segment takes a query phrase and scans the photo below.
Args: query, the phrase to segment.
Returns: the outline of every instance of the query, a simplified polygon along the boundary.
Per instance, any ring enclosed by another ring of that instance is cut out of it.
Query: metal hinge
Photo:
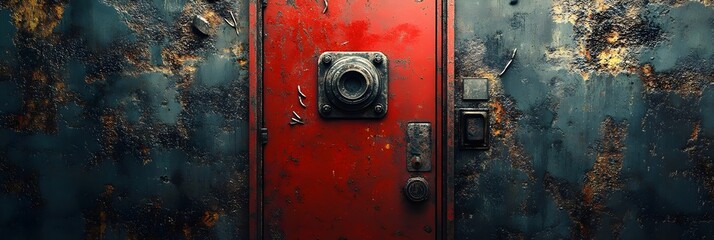
[[[267,144],[268,140],[268,129],[266,128],[261,128],[260,131],[260,137],[262,144]]]

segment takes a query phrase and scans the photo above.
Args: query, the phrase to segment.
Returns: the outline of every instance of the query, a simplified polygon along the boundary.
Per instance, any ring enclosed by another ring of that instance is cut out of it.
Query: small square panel
[[[484,78],[463,78],[463,100],[488,100],[489,96],[488,95],[488,80]]]

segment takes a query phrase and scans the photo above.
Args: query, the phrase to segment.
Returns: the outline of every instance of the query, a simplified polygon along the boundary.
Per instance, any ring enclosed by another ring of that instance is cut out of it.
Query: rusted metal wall
[[[596,0],[510,1],[477,0],[473,1],[456,1],[456,75],[489,78],[491,99],[485,106],[491,107],[492,147],[488,152],[459,151],[456,158],[456,227],[458,240],[491,237],[552,239],[559,238],[603,238],[679,239],[714,235],[714,167],[711,140],[714,134],[714,4],[710,1]],[[515,59],[506,73],[499,77],[514,48],[518,49]]]
[[[0,107],[0,231],[4,238],[246,238],[247,220],[246,142],[247,86],[247,1],[168,0],[122,1],[5,0],[0,3]],[[491,108],[491,149],[487,151],[456,151],[456,238],[461,239],[489,237],[568,238],[654,237],[675,238],[714,235],[714,167],[711,140],[714,135],[714,5],[710,0],[690,1],[598,0],[508,1],[476,0],[456,2],[456,76],[489,78],[491,100],[479,106]],[[196,14],[205,17],[210,27],[207,36],[192,26]],[[238,33],[222,20],[233,12],[238,20]],[[503,76],[498,77],[515,47],[519,49],[514,61]]]
[[[176,0],[132,1],[3,0],[0,9],[0,163],[0,232],[3,239],[75,239],[88,238],[169,239],[192,238],[201,239],[247,237],[247,60],[247,1],[198,1]],[[206,35],[192,25],[196,14],[204,17],[210,25]],[[239,19],[238,32],[224,22],[223,17],[230,19],[230,10]]]

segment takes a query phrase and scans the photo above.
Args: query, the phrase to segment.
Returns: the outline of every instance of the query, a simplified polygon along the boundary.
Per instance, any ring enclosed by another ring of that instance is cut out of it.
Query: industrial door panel
[[[263,185],[262,234],[264,238],[305,239],[387,239],[391,238],[436,239],[437,227],[440,155],[438,153],[440,115],[439,32],[439,3],[435,1],[343,0],[316,1],[296,0],[292,1],[269,1],[263,11],[263,120],[269,136],[263,152]]]

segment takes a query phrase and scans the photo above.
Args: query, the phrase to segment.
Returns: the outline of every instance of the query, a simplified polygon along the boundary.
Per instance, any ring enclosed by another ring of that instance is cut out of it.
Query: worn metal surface
[[[458,146],[456,147],[461,150],[468,152],[469,149],[486,150],[489,148],[490,138],[489,109],[485,108],[459,108],[458,117],[456,120],[456,126],[458,126],[456,137]]]
[[[433,239],[442,232],[438,222],[440,198],[434,197],[439,189],[414,182],[409,189],[415,201],[410,201],[404,193],[406,182],[412,177],[421,177],[433,186],[440,182],[436,171],[410,172],[404,167],[408,160],[407,141],[408,125],[413,122],[439,124],[441,77],[438,73],[441,60],[436,50],[441,21],[438,1],[398,1],[331,0],[329,10],[323,14],[323,6],[311,0],[292,1],[269,1],[264,13],[264,112],[263,119],[271,137],[265,147],[263,162],[263,235],[269,239]],[[371,91],[360,98],[362,90],[341,89],[342,72],[359,68],[364,92]],[[441,157],[435,154],[441,138],[437,138],[426,150],[432,157],[433,169],[438,168]],[[283,119],[292,116],[294,110],[305,119],[305,125],[289,125]],[[299,104],[298,84],[306,96],[304,109]],[[429,136],[438,136],[435,128],[428,128]],[[370,81],[375,84],[370,90],[366,87]]]
[[[432,159],[433,146],[432,123],[408,123],[405,135],[406,149],[406,156],[405,160],[406,170],[412,172],[425,172],[432,171]]]
[[[462,86],[458,89],[461,91],[463,100],[486,101],[489,99],[488,86],[488,79],[482,78],[462,78]]]
[[[321,118],[349,118],[353,119],[364,118],[383,118],[387,113],[388,107],[389,65],[387,56],[379,52],[323,52],[320,56],[316,65],[318,70],[317,80],[317,105]]]
[[[714,135],[713,53],[714,8],[711,1],[662,0],[536,1],[509,1],[476,0],[456,2],[456,76],[489,78],[490,101],[484,104],[456,101],[461,107],[487,107],[491,109],[492,148],[488,151],[456,151],[456,239],[492,237],[574,238],[647,237],[673,238],[713,236],[714,188],[711,140]],[[114,1],[10,0],[0,2],[0,109],[0,231],[6,239],[23,238],[246,238],[246,139],[247,91],[246,82],[247,1],[197,0]],[[203,36],[192,28],[194,16],[201,15],[215,28],[213,35]],[[239,23],[239,35],[222,20],[229,17],[233,10]],[[519,53],[503,77],[497,77],[509,60],[514,47]],[[328,13],[337,10],[331,3]],[[314,8],[322,11],[319,0]]]
[[[489,151],[460,151],[456,158],[456,239],[471,239],[487,237],[552,239],[559,238],[657,238],[670,239],[712,236],[714,212],[713,176],[711,139],[714,135],[714,94],[712,87],[714,80],[714,8],[711,1],[578,0],[574,1],[501,1],[456,1],[456,77],[483,77],[489,79],[491,100],[481,105],[457,100],[457,106],[482,106],[491,108],[491,147]],[[498,78],[515,47],[518,53],[507,72]]]
[[[245,48],[247,40],[247,2],[166,0],[162,1],[94,1],[11,0],[0,3],[0,138],[0,231],[3,239],[79,239],[83,238],[178,239],[246,238],[247,228],[247,65]],[[229,11],[237,13],[239,34],[222,20],[230,16]],[[201,26],[203,34],[192,24],[197,15],[209,23]]]

